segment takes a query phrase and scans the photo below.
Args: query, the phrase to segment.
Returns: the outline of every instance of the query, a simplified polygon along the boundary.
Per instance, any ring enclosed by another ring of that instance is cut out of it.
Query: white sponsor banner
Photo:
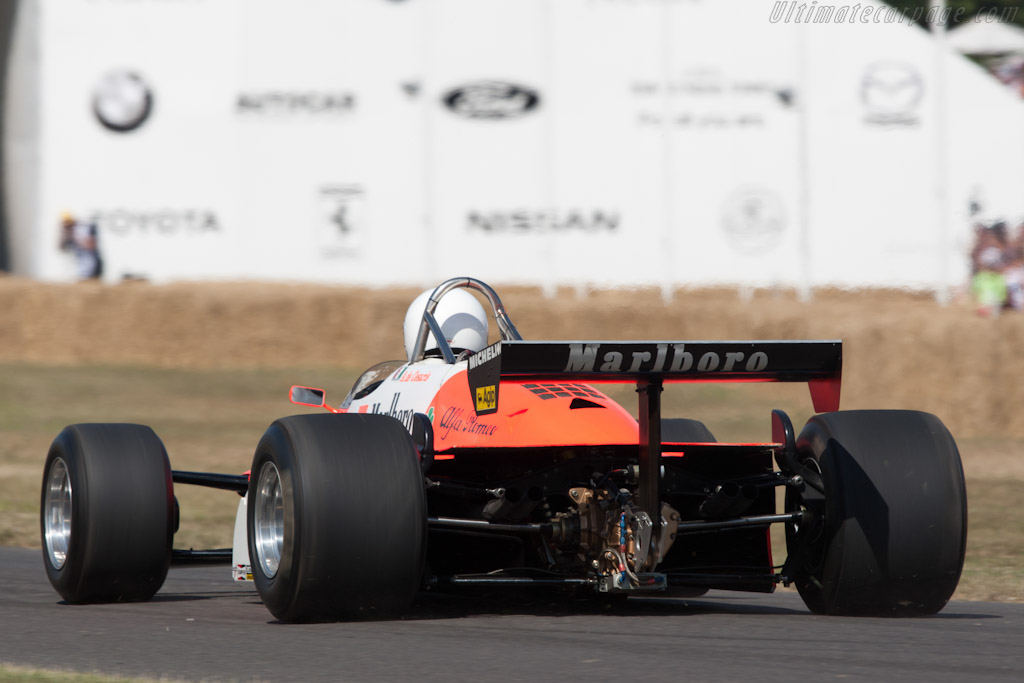
[[[643,125],[635,91],[645,76],[660,82],[664,76],[665,32],[661,29],[666,7],[658,3],[596,3],[589,0],[551,3],[552,30],[551,125],[548,144],[552,151],[552,185],[559,209],[559,229],[549,230],[548,247],[558,258],[552,272],[560,282],[605,285],[656,283],[674,268],[668,237],[670,226],[669,150],[662,130]]]
[[[419,3],[312,1],[290,3],[282,14],[283,3],[273,0],[242,4],[237,18],[244,28],[241,55],[245,65],[232,87],[240,185],[236,191],[245,230],[254,236],[244,247],[251,277],[378,284],[424,278],[426,263],[394,256],[422,252],[429,240],[419,228],[423,221],[421,157],[423,143],[421,37],[424,7]]]
[[[31,274],[55,280],[72,276],[71,256],[55,251],[58,218],[64,212],[97,221],[107,279],[136,275],[158,280],[189,278],[249,278],[371,282],[380,277],[382,258],[402,244],[422,249],[420,187],[421,106],[417,99],[418,12],[386,3],[301,2],[290,5],[284,18],[276,1],[120,2],[116,0],[77,0],[45,4],[40,29],[45,50],[42,66],[44,133],[41,209],[35,244],[41,257]],[[402,278],[424,276],[413,268],[403,267]]]
[[[543,0],[494,0],[484,3],[451,0],[429,3],[425,29],[427,82],[425,106],[427,125],[425,168],[429,186],[427,197],[433,242],[425,257],[449,272],[530,283],[554,267],[558,255],[544,249],[539,225],[560,210],[551,188],[551,94],[547,86],[551,42],[549,4]]]
[[[913,26],[881,24],[870,51],[856,49],[864,37],[865,27],[857,23],[831,23],[802,30],[807,51],[818,58],[807,63],[809,122],[809,187],[811,195],[811,278],[856,286],[880,281],[895,286],[932,284],[940,277],[938,258],[940,209],[936,201],[936,159],[934,152],[936,118],[936,83],[929,35]]]
[[[665,124],[669,131],[674,171],[672,175],[675,255],[689,281],[700,284],[791,285],[800,284],[800,236],[802,228],[799,176],[801,114],[797,101],[797,51],[793,49],[763,49],[764,45],[792,46],[795,30],[789,25],[771,25],[764,13],[749,6],[726,14],[714,3],[676,6],[670,17],[672,44],[668,46],[671,68],[662,88],[666,102]],[[722,41],[722,30],[730,31],[732,38]],[[756,42],[741,37],[761,36]]]
[[[18,176],[11,230],[15,272],[56,281],[74,278],[73,256],[57,249],[59,216],[65,211],[97,221],[106,278],[298,280],[376,285],[432,283],[453,275],[539,285],[849,285],[926,287],[964,282],[971,227],[965,207],[976,199],[988,218],[1024,218],[1024,105],[981,71],[951,52],[938,63],[930,35],[905,21],[794,21],[787,2],[684,0],[350,0],[40,0],[38,16],[24,12],[17,31],[37,34],[39,61],[20,48],[11,63],[39,71],[38,129],[17,140],[18,158],[39,159],[33,177]],[[936,86],[940,70],[946,82],[945,134],[941,131]],[[7,99],[25,118],[35,104]],[[861,1],[859,12],[884,5]]]
[[[223,142],[231,138],[231,113],[222,95],[236,68],[229,56],[237,53],[237,34],[225,30],[237,13],[237,2],[130,2],[76,0],[41,3],[41,181],[39,225],[32,226],[38,255],[32,275],[53,279],[68,277],[75,271],[70,256],[56,250],[59,215],[66,211],[99,221],[102,254],[110,275],[139,274],[156,277],[201,277],[218,272],[229,278],[245,275],[243,265],[226,257],[237,242],[237,206],[231,189],[238,165],[232,148]]]

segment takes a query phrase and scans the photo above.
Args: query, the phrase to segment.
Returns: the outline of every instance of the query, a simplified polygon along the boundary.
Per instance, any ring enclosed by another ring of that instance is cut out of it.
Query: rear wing
[[[501,380],[520,382],[545,381],[627,382],[645,386],[665,383],[740,382],[808,382],[815,412],[835,411],[839,408],[841,384],[842,342],[838,340],[820,341],[557,341],[500,341],[469,357],[468,382],[476,411],[479,415],[497,412]]]
[[[808,383],[815,410],[819,412],[838,410],[840,394],[842,349],[841,341],[738,341],[614,342],[535,342],[508,340],[498,342],[471,356],[468,363],[468,383],[477,415],[495,413],[498,409],[501,380],[520,382],[539,381],[636,382],[638,395],[638,504],[658,525],[660,520],[661,424],[661,395],[664,382],[752,382],[799,381]]]

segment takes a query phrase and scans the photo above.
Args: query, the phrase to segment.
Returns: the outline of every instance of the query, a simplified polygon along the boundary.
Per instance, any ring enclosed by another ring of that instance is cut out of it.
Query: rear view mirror
[[[325,390],[295,385],[290,388],[290,401],[294,404],[315,407],[326,407]]]

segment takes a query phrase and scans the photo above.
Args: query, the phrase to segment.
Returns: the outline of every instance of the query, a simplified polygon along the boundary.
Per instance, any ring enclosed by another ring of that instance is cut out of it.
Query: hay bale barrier
[[[843,339],[845,343],[843,408],[913,408],[936,413],[958,438],[990,436],[1024,438],[1024,315],[1009,313],[996,319],[980,318],[967,300],[939,306],[931,295],[899,291],[817,291],[809,301],[800,301],[793,291],[777,290],[679,289],[667,304],[657,289],[579,291],[566,288],[547,298],[537,288],[497,287],[509,313],[526,339]],[[401,321],[418,288],[370,289],[303,284],[248,283],[94,284],[59,285],[0,276],[0,362],[52,365],[133,365],[192,368],[332,366],[360,369],[384,359],[403,357]]]

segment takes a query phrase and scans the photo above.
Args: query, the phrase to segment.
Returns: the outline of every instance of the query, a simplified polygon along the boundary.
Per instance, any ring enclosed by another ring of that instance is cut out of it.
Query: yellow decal
[[[496,408],[496,389],[495,384],[476,388],[476,411],[492,410]]]

